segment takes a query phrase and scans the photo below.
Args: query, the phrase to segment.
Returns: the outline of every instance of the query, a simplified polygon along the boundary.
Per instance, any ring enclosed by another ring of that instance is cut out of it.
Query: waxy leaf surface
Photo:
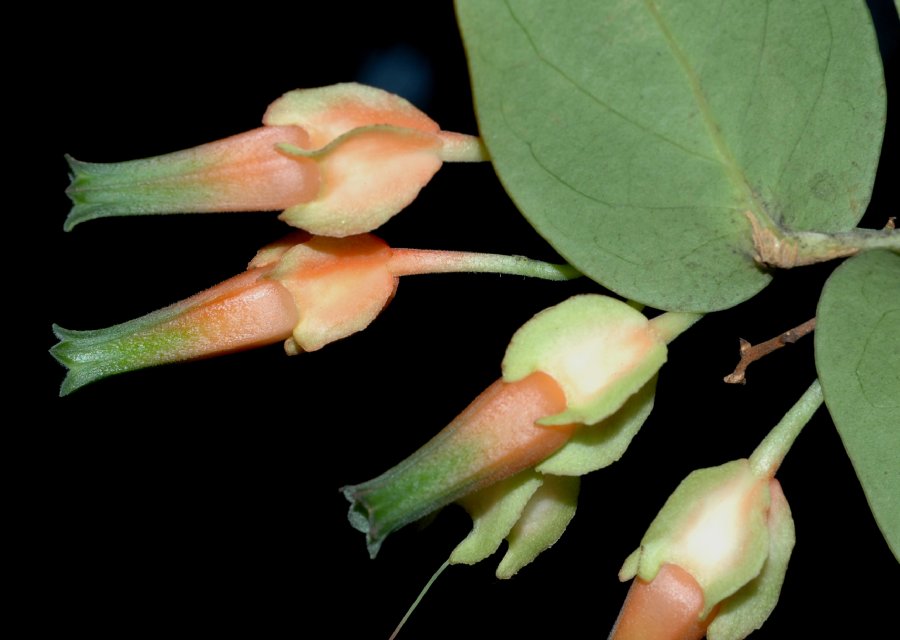
[[[818,306],[815,339],[816,363],[826,403],[862,485],[873,513],[894,555],[900,560],[900,405],[900,255],[887,251],[871,251],[847,260],[830,277],[825,286]]]
[[[457,11],[468,56],[480,128],[501,181],[526,218],[568,261],[594,280],[624,296],[658,308],[697,311],[726,309],[756,294],[770,279],[754,262],[746,211],[793,229],[831,231],[854,227],[868,204],[886,118],[884,80],[873,28],[864,2],[856,0],[800,2],[754,0],[626,1],[457,0]]]

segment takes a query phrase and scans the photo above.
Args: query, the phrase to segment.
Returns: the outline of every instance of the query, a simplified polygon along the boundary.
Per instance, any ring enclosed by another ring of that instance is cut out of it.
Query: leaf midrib
[[[656,5],[655,0],[645,0],[645,5],[667,44],[674,58],[685,74],[702,120],[709,136],[719,156],[727,177],[743,194],[757,218],[771,225],[775,226],[762,202],[758,199],[741,167],[735,157],[721,132],[694,68],[677,42],[671,30]]]
[[[672,146],[689,155],[694,156],[706,161],[715,162],[716,159],[705,155],[697,150],[692,149],[656,130],[644,123],[631,117],[626,113],[614,107],[589,91],[557,64],[544,55],[525,23],[521,20],[508,0],[503,0],[510,17],[522,33],[538,60],[551,69],[561,78],[571,85],[574,89],[603,109],[613,114],[624,122]]]

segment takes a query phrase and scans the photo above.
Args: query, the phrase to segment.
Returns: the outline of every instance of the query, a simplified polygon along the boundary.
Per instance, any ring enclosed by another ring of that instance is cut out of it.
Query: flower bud
[[[97,331],[74,331],[53,327],[60,342],[50,351],[69,371],[60,392],[64,395],[85,384],[110,375],[164,363],[199,358],[283,341],[288,355],[315,350],[366,328],[394,296],[400,276],[444,272],[482,272],[511,273],[558,281],[579,275],[570,268],[517,257],[463,252],[393,249],[375,236],[365,234],[343,238],[320,237],[298,232],[260,250],[250,263],[247,272],[177,304],[135,320]]]
[[[351,503],[349,518],[352,526],[365,533],[370,554],[374,557],[388,533],[443,506],[537,465],[565,445],[583,422],[596,423],[612,415],[649,382],[665,359],[666,343],[642,314],[621,301],[598,295],[577,296],[536,315],[513,336],[503,362],[503,379],[493,384],[444,430],[411,456],[381,476],[362,484],[344,488],[344,494]],[[475,549],[458,551],[455,562],[473,562],[494,550],[522,513],[524,496],[517,490],[512,501],[515,517],[497,516],[509,524],[491,526],[503,534]],[[538,542],[520,554],[512,556],[502,571],[510,575],[554,541],[566,526],[547,528],[546,542]],[[574,455],[559,463],[553,474],[571,476],[569,465],[595,464],[597,455],[585,464],[581,455]],[[627,419],[618,427],[625,427],[625,446],[633,433]],[[514,537],[523,538],[527,530],[526,521]],[[572,489],[572,479],[557,482]],[[612,439],[618,457],[619,438]],[[519,542],[515,547],[525,549],[529,545]],[[559,514],[570,513],[562,505]],[[561,514],[556,521],[569,521]],[[529,516],[528,523],[541,517]]]
[[[479,138],[441,131],[437,124],[404,99],[379,89],[352,83],[289,92],[270,105],[263,119],[265,126],[212,143],[166,155],[120,163],[98,164],[68,159],[73,174],[68,193],[74,205],[64,225],[67,230],[86,220],[109,216],[230,211],[283,211],[281,218],[292,225],[319,235],[342,237],[367,232],[379,226],[408,205],[445,161],[474,161],[487,159]]]
[[[362,236],[340,240],[314,237],[299,232],[261,250],[250,264],[246,272],[183,301],[137,319],[101,330],[74,331],[53,327],[60,342],[51,349],[51,354],[69,370],[61,388],[61,396],[109,375],[176,361],[196,359],[286,341],[285,347],[289,354],[315,350],[366,327],[393,296],[398,279],[389,272],[390,248],[375,236]]]
[[[60,389],[60,395],[65,395],[87,384],[111,375],[171,362],[201,358],[265,345],[285,340],[296,322],[296,308],[287,289],[265,277],[269,269],[252,269],[178,303],[136,319],[100,330],[74,331],[54,325],[53,330],[59,342],[49,351],[68,371]]]
[[[551,377],[536,373],[515,383],[497,381],[487,389],[455,419],[430,441],[404,461],[375,479],[358,485],[345,487],[342,491],[351,504],[348,516],[352,526],[365,534],[370,556],[374,558],[387,535],[407,524],[472,492],[509,477],[535,464],[560,447],[576,425],[545,427],[535,424],[541,417],[560,412],[565,406],[564,395]]]
[[[320,172],[314,161],[300,159],[279,151],[277,145],[289,143],[298,146],[308,145],[308,136],[302,128],[291,126],[263,127],[193,148],[155,157],[116,163],[92,163],[79,161],[67,156],[73,179],[67,193],[74,204],[65,223],[66,231],[83,221],[103,217],[150,214],[280,210],[315,198],[320,188]]]
[[[700,638],[704,628],[710,640],[739,640],[760,627],[776,604],[794,540],[793,524],[788,506],[777,480],[754,472],[749,461],[744,459],[693,472],[680,484],[656,517],[642,540],[641,545],[625,562],[619,575],[621,581],[637,577],[610,638],[617,640],[630,640],[634,638]],[[661,619],[681,621],[667,624],[671,630],[683,628],[683,632],[651,635]]]

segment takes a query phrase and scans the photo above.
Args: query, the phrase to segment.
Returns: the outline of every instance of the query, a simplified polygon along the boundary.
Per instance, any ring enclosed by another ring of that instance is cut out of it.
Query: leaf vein
[[[759,200],[744,172],[734,156],[722,133],[693,66],[676,41],[674,35],[653,0],[645,0],[645,6],[667,44],[672,55],[686,75],[697,107],[711,140],[719,155],[727,177],[735,186],[743,192],[743,197],[755,214],[761,219],[772,222],[765,206]]]
[[[812,105],[806,115],[803,125],[794,141],[790,152],[787,156],[781,168],[775,184],[780,187],[784,176],[789,166],[791,166],[793,157],[802,141],[820,102],[822,94],[824,90],[825,79],[828,74],[831,63],[832,54],[834,46],[834,35],[831,17],[825,4],[820,1],[820,6],[824,12],[829,31],[829,44],[827,49],[828,53],[825,63],[825,67],[821,75],[815,98]]]
[[[504,0],[512,19],[522,32],[539,60],[582,94],[602,108],[642,131],[667,143],[687,154],[711,162],[718,163],[718,160],[695,150],[689,148],[625,114],[584,88],[573,78],[568,75],[564,70],[554,63],[542,53],[527,27],[516,14],[508,0]]]
[[[770,2],[766,1],[762,33],[762,40],[760,44],[750,92],[740,121],[745,128],[747,118],[754,103],[757,93],[757,89],[762,72],[762,67],[769,36],[769,16]]]

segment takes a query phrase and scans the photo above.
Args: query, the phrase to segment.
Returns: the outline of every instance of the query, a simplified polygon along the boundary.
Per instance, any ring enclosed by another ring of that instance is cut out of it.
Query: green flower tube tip
[[[59,342],[50,353],[69,370],[60,390],[63,396],[91,382],[115,374],[171,362],[201,358],[281,342],[289,355],[315,350],[366,328],[394,296],[400,276],[444,272],[480,272],[509,273],[558,281],[580,275],[568,265],[555,265],[520,257],[462,252],[393,249],[371,234],[339,238],[320,237],[298,232],[260,250],[249,265],[247,271],[188,299],[129,322],[94,331],[74,331],[53,326]]]
[[[389,533],[443,506],[533,467],[563,448],[576,433],[615,414],[634,394],[646,387],[666,358],[666,342],[676,334],[669,316],[665,336],[657,330],[660,325],[623,302],[601,295],[584,295],[570,299],[535,316],[513,336],[503,362],[503,376],[480,395],[454,421],[403,462],[373,480],[342,489],[350,503],[349,518],[351,525],[365,534],[369,553],[374,558]],[[579,452],[554,468],[553,474],[566,475],[567,466],[595,465]],[[682,314],[681,331],[700,317]],[[531,558],[513,561],[510,575]],[[466,551],[466,563],[483,551]],[[621,455],[620,451],[600,466]],[[613,437],[614,447],[622,443]]]
[[[110,164],[86,163],[68,157],[73,179],[67,192],[74,205],[65,222],[66,231],[83,221],[97,218],[130,215],[244,211],[282,211],[281,220],[317,235],[344,237],[374,230],[408,205],[445,161],[480,161],[488,158],[479,137],[442,131],[439,125],[404,99],[380,89],[353,83],[344,84],[289,92],[271,104],[265,114],[261,128],[187,150],[150,158]]]

